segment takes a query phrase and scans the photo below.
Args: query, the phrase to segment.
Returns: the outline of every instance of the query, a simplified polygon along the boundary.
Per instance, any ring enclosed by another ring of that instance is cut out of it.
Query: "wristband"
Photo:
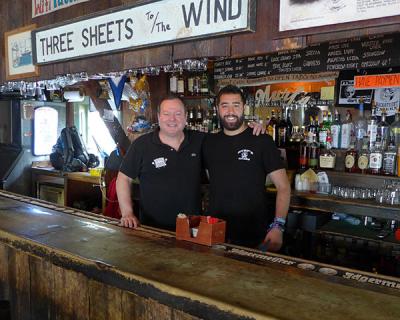
[[[276,228],[277,228],[283,233],[285,231],[285,227],[286,219],[284,218],[276,217],[272,223],[269,226],[268,233],[271,229]]]

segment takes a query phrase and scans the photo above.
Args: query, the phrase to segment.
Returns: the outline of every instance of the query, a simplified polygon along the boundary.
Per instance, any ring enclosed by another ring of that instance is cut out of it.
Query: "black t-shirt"
[[[201,207],[200,184],[202,165],[201,148],[204,137],[203,133],[191,131],[184,131],[185,137],[178,151],[160,141],[159,130],[144,135],[135,140],[129,148],[120,168],[121,172],[133,179],[138,177],[140,181],[140,220],[144,224],[167,229],[174,230],[177,213],[200,214]]]
[[[268,206],[265,193],[265,183],[267,174],[276,170],[284,168],[279,152],[270,136],[266,135],[254,136],[251,129],[249,128],[236,136],[228,136],[221,132],[217,134],[207,136],[203,144],[203,153],[204,163],[209,172],[210,178],[210,197],[209,214],[227,220],[227,240],[240,245],[255,246],[261,242],[266,235],[267,227],[267,212]]]

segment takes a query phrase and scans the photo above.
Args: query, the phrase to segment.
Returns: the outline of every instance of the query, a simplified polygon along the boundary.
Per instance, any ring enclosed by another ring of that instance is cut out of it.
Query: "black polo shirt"
[[[202,166],[201,149],[205,134],[198,132],[184,130],[185,137],[178,151],[160,141],[158,130],[140,137],[132,143],[121,165],[120,171],[134,180],[137,176],[140,180],[140,220],[144,224],[167,229],[174,230],[177,213],[200,214],[201,206],[200,184]]]
[[[227,136],[222,132],[207,136],[203,144],[203,158],[205,167],[209,170],[210,180],[210,197],[209,214],[227,220],[227,240],[240,245],[255,246],[263,240],[267,232],[268,206],[265,194],[265,183],[267,174],[273,171],[284,168],[279,152],[270,136],[265,134],[257,136],[253,136],[252,129],[248,128],[240,134],[233,136]],[[270,207],[270,211],[275,210]]]

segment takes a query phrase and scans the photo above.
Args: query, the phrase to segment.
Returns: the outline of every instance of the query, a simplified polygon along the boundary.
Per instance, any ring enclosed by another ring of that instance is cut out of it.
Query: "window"
[[[52,152],[52,148],[55,144],[57,140],[58,136],[58,111],[50,107],[44,106],[35,109],[34,114],[34,155],[39,156],[44,155],[48,155]]]

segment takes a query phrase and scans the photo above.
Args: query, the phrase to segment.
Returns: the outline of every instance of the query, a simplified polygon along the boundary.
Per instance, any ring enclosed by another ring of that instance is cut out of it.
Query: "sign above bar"
[[[51,28],[43,28],[33,31],[34,63],[39,65],[53,62],[73,59],[130,49],[153,46],[197,38],[202,38],[236,32],[255,31],[256,0],[192,0],[161,0],[142,5],[136,5],[132,7],[124,7],[116,11],[101,14],[95,17],[85,18]]]
[[[53,12],[62,9],[69,7],[76,4],[89,1],[90,0],[32,0],[32,18],[33,18]]]
[[[400,87],[400,72],[395,74],[386,74],[376,75],[354,76],[354,89],[368,89],[383,88],[396,87]]]

